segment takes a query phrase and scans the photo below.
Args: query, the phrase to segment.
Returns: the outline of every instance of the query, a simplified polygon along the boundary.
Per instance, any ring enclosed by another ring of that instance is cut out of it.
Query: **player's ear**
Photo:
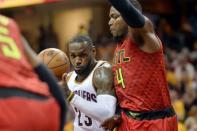
[[[92,48],[92,52],[95,59],[96,56],[96,49],[94,45]]]

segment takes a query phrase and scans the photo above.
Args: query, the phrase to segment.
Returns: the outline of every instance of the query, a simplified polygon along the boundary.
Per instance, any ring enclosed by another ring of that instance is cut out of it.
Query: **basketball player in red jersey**
[[[168,88],[166,80],[165,69],[162,48],[162,44],[158,37],[156,36],[152,22],[145,16],[142,13],[141,7],[138,1],[134,0],[108,0],[112,5],[110,12],[110,19],[109,24],[112,35],[118,40],[118,44],[115,52],[114,61],[114,65],[113,69],[115,73],[115,79],[116,93],[118,98],[119,104],[121,111],[121,117],[122,121],[116,130],[121,131],[177,131],[177,119],[173,109],[171,105]],[[107,122],[102,125],[106,128],[108,128]]]
[[[57,81],[38,59],[37,61],[36,55],[24,40],[22,40],[18,27],[14,21],[1,15],[0,16],[0,79],[0,130],[3,131],[59,131],[63,129],[64,124],[64,120],[65,108],[63,95],[62,95],[58,85],[57,86]]]

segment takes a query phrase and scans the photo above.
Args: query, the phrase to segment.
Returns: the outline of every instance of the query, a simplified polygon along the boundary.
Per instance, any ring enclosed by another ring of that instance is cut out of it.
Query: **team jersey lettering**
[[[5,17],[0,17],[0,47],[1,51],[4,56],[9,57],[15,59],[20,59],[21,57],[21,56],[20,52],[14,40],[12,40],[14,39],[8,36],[10,32],[9,31],[7,28],[7,26],[9,22]]]
[[[119,51],[118,50],[115,54],[114,62],[115,66],[116,64],[120,64],[125,63],[130,61],[132,59],[130,57],[126,57],[126,55],[124,54],[126,54],[124,49],[123,49]],[[126,88],[123,76],[123,73],[122,68],[118,68],[116,71],[116,77],[118,84],[121,84],[122,88]]]
[[[87,126],[92,126],[92,119],[86,115],[85,114],[85,118],[86,118],[88,119],[83,121],[83,123],[81,119],[82,115],[82,114],[80,110],[75,107],[76,108],[74,108],[76,113],[78,113],[78,126],[83,126],[85,124]]]
[[[126,88],[125,85],[123,76],[122,72],[122,68],[118,68],[120,69],[116,70],[116,76],[118,84],[121,84],[122,88]]]
[[[115,56],[114,61],[115,64],[119,64],[123,63],[128,62],[130,61],[130,57],[126,57],[125,54],[125,50],[121,50],[117,52],[116,52]]]

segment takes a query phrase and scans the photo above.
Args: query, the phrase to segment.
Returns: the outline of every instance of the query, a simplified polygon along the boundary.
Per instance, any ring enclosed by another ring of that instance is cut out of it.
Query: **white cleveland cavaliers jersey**
[[[80,83],[75,80],[77,75],[74,71],[69,74],[69,78],[67,83],[70,90],[84,99],[88,101],[96,103],[97,101],[97,97],[96,92],[93,86],[92,77],[93,79],[93,74],[96,68],[100,66],[104,63],[106,63],[103,61],[98,61],[96,66],[95,67],[86,79],[82,82],[80,82]],[[92,118],[88,116],[75,107],[71,104],[75,113],[74,127],[74,131],[104,131],[104,129],[99,127],[102,124]],[[86,106],[85,104],[84,106]]]

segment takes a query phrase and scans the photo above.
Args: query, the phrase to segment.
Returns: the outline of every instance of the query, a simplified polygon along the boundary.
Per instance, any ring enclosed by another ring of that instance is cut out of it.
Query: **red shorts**
[[[117,131],[178,131],[177,120],[176,116],[171,117],[163,119],[151,120],[140,120],[142,121],[132,119],[132,118],[127,116],[126,114],[122,112],[121,116],[122,118],[122,123],[120,125],[116,130]]]
[[[60,129],[60,109],[58,105],[55,100],[51,98],[44,100],[37,100],[24,98],[16,97],[10,97],[12,98],[0,99],[0,131],[59,131]]]

